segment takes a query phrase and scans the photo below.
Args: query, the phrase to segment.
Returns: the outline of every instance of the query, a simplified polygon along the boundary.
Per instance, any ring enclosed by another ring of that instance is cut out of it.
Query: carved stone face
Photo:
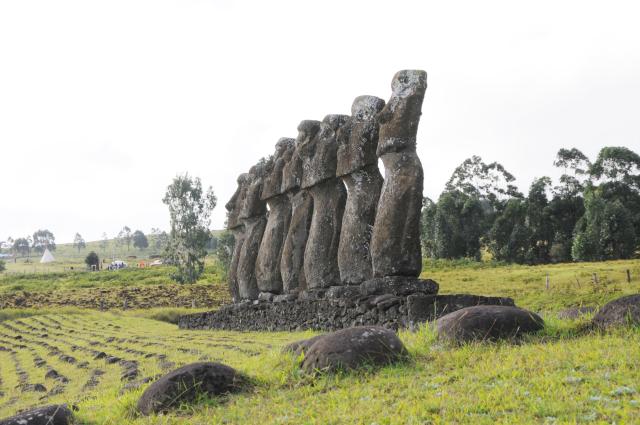
[[[255,217],[262,215],[266,213],[266,204],[261,198],[263,183],[265,174],[269,164],[263,163],[258,163],[250,169],[249,174],[246,195],[239,218],[243,219]]]
[[[427,86],[427,75],[425,71],[419,70],[403,70],[396,73],[392,81],[391,87],[393,92],[393,95],[399,97],[406,97],[415,94],[423,93]]]
[[[365,96],[356,97],[352,105],[351,111],[353,120],[360,121],[367,121],[375,119],[375,117],[383,108],[385,104],[384,100],[374,96],[363,95]]]
[[[307,188],[315,185],[321,182],[335,177],[337,161],[337,145],[336,134],[340,127],[348,121],[349,116],[343,115],[327,115],[321,123],[317,122],[313,125],[314,130],[318,128],[315,137],[308,139],[302,144],[300,152],[303,162],[303,170],[302,187]],[[308,134],[305,130],[304,135]]]
[[[295,139],[289,138],[281,138],[276,145],[276,149],[273,158],[273,165],[265,178],[261,196],[261,199],[266,200],[283,193],[282,186],[283,170],[287,162],[291,157],[290,153],[295,147]]]
[[[238,177],[237,182],[238,185],[236,191],[225,207],[228,212],[227,228],[232,229],[239,226],[238,217],[243,206],[246,195],[247,188],[249,180],[249,173],[243,173]]]

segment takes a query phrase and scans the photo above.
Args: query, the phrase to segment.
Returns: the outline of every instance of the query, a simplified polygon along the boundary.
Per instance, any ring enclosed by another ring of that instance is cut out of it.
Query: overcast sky
[[[25,236],[42,227],[52,230],[59,243],[70,242],[78,231],[88,240],[99,239],[104,231],[112,238],[124,225],[147,232],[153,227],[168,229],[168,212],[161,200],[167,186],[178,173],[188,172],[212,186],[220,201],[213,215],[212,229],[223,227],[226,202],[235,189],[235,178],[262,157],[272,153],[279,136],[295,137],[297,124],[304,119],[321,119],[328,113],[349,113],[352,99],[365,93],[389,99],[391,78],[397,70],[409,68],[428,71],[428,86],[418,138],[418,149],[425,171],[425,195],[436,199],[456,165],[475,153],[487,161],[499,161],[516,176],[520,189],[525,192],[534,177],[554,174],[552,162],[559,147],[577,147],[593,158],[603,145],[622,145],[640,151],[640,7],[637,2],[590,1],[467,1],[306,1],[93,0],[0,0],[0,239]]]

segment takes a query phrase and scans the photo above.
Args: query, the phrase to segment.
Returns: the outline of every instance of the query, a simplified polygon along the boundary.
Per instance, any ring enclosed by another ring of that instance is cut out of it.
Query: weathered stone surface
[[[358,284],[373,277],[373,269],[370,248],[371,237],[375,219],[378,201],[383,183],[383,179],[376,165],[369,165],[364,168],[342,177],[347,189],[347,199],[341,227],[338,254],[338,267],[340,274],[340,281],[344,284]]]
[[[309,188],[326,180],[335,179],[336,175],[337,157],[337,151],[338,145],[336,136],[338,131],[348,120],[350,116],[344,115],[327,115],[322,122],[308,120],[302,122],[298,128],[299,132],[299,151],[303,161],[303,167],[302,188]]]
[[[420,225],[422,202],[423,180],[423,173],[419,158],[414,152],[386,153],[382,158],[385,169],[385,178],[378,204],[371,242],[371,252],[374,276],[419,276],[422,268],[422,259],[420,239]]]
[[[426,89],[426,73],[422,71],[410,71],[398,71],[392,82],[393,96],[377,116],[380,126],[377,154],[382,160],[385,170],[385,179],[378,204],[371,244],[371,251],[374,276],[419,276],[422,264],[420,240],[420,215],[422,206],[423,172],[421,163],[416,153],[416,138],[422,103]]]
[[[466,294],[444,295],[426,295],[415,294],[407,296],[407,316],[411,328],[418,324],[433,320],[437,318],[466,307],[480,305],[494,305],[515,306],[513,299],[504,297],[488,297]]]
[[[310,372],[319,371],[325,372],[355,369],[367,366],[381,366],[400,361],[408,355],[407,351],[402,342],[393,331],[378,326],[365,326],[345,329],[318,338],[306,351],[302,366],[306,370]]]
[[[635,325],[640,325],[640,294],[633,294],[616,299],[604,305],[593,317],[592,322],[595,327],[602,328],[607,328],[612,326]]]
[[[259,292],[256,279],[255,270],[256,260],[266,225],[267,220],[265,216],[249,218],[244,219],[245,227],[245,236],[239,256],[237,270],[237,276],[238,292],[241,299],[248,299],[252,300],[257,298]]]
[[[446,315],[437,320],[436,325],[439,338],[459,342],[493,340],[509,338],[516,338],[524,334],[531,333],[541,330],[544,326],[544,322],[541,317],[534,313],[520,308],[508,306],[481,305],[461,309]]]
[[[413,294],[437,294],[439,287],[438,283],[430,279],[420,279],[412,277],[398,276],[387,276],[389,277],[376,278],[363,282],[360,286],[360,290],[361,294],[366,296],[371,295],[389,294],[407,296]]]
[[[302,159],[297,148],[299,144],[299,140],[296,140],[296,145],[292,150],[285,152],[285,162],[282,174],[282,193],[296,191],[300,188],[302,180]],[[288,158],[289,154],[291,158]]]
[[[338,265],[338,251],[340,239],[340,233],[346,199],[346,191],[343,184],[339,179],[334,178],[322,182],[310,188],[309,191],[313,198],[313,211],[309,234],[304,253],[304,271],[307,288],[325,288],[340,282],[340,275]]]
[[[261,197],[264,179],[274,165],[270,162],[262,162],[251,168],[248,179],[247,188],[244,203],[238,218],[244,227],[244,239],[239,253],[237,269],[234,275],[237,282],[238,292],[240,299],[257,299],[258,291],[255,270],[257,256],[266,225],[266,202]]]
[[[68,425],[73,423],[73,414],[70,409],[65,406],[67,405],[50,405],[29,410],[8,418],[0,419],[0,425]]]
[[[332,286],[327,289],[325,294],[326,298],[340,299],[341,298],[351,298],[356,297],[361,295],[359,286]]]
[[[245,231],[244,226],[232,228],[231,231],[234,237],[234,249],[229,267],[227,280],[230,293],[233,301],[236,302],[240,300],[239,285],[238,287],[237,273],[239,260],[245,238]]]
[[[392,81],[392,96],[383,109],[377,116],[380,126],[377,153],[379,157],[392,152],[415,151],[417,132],[421,114],[421,110],[427,86],[427,75],[425,71],[419,70],[404,70],[397,72]]]
[[[269,206],[269,214],[256,261],[256,279],[259,290],[265,292],[281,293],[283,290],[283,286],[281,270],[281,262],[282,254],[291,219],[292,209],[288,194],[282,194],[268,199],[267,202]]]
[[[233,229],[242,225],[242,224],[239,220],[239,215],[243,206],[249,181],[249,173],[243,173],[238,177],[237,182],[238,186],[234,194],[225,206],[227,213],[227,229]]]
[[[149,386],[144,392],[140,398],[137,405],[138,411],[144,415],[161,412],[166,412],[177,407],[181,404],[195,401],[201,393],[210,397],[239,391],[245,384],[245,380],[233,368],[219,363],[207,362],[200,362],[184,366],[162,377]]]
[[[391,329],[411,328],[428,320],[435,320],[445,312],[450,312],[456,309],[480,304],[503,303],[513,303],[511,299],[506,299],[465,295],[452,295],[436,296],[432,302],[433,309],[430,313],[423,310],[417,310],[414,302],[413,317],[408,312],[409,303],[406,301],[413,296],[406,297],[387,294],[366,296],[357,294],[345,293],[339,298],[332,298],[327,295],[333,288],[310,291],[312,293],[323,292],[317,296],[306,298],[302,296],[309,291],[302,292],[297,300],[283,300],[275,303],[277,295],[272,302],[245,303],[224,306],[218,310],[206,313],[199,313],[182,316],[179,321],[179,326],[184,329],[214,329],[264,331],[319,330],[330,331],[364,325],[376,325]],[[353,289],[358,286],[343,286],[342,288]],[[416,297],[424,297],[424,294],[415,294]]]
[[[266,200],[284,193],[283,186],[283,174],[284,168],[287,162],[291,157],[295,148],[295,139],[289,138],[280,138],[275,147],[276,149],[273,158],[273,166],[266,176],[264,180],[261,196],[261,200]]]
[[[338,133],[337,139],[338,143],[336,176],[344,176],[370,165],[376,165],[378,160],[376,152],[378,142],[379,124],[376,115],[384,108],[385,101],[374,96],[358,96],[352,104],[352,117],[343,125]]]
[[[318,335],[311,338],[295,341],[283,347],[282,352],[285,353],[293,353],[296,357],[303,353],[308,351],[311,346],[317,341],[326,335]]]
[[[239,216],[240,222],[243,219],[266,215],[266,202],[261,198],[264,179],[269,172],[272,166],[272,163],[259,163],[251,168],[248,178],[246,194],[245,195],[243,204]]]
[[[304,273],[304,254],[310,228],[313,210],[313,199],[307,190],[301,190],[296,193],[291,195],[291,205],[292,213],[289,227],[282,251],[280,268],[283,286],[283,291],[287,293],[295,292],[306,288],[306,283]]]

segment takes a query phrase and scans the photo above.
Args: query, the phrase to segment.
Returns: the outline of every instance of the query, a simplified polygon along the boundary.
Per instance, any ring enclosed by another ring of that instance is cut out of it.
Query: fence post
[[[598,277],[597,273],[594,272],[592,275],[593,283],[597,285],[599,284]]]
[[[630,269],[627,269],[626,271],[627,279],[627,283],[631,283],[631,276]]]
[[[546,279],[546,290],[549,290],[550,288],[550,277],[548,273],[547,272]]]

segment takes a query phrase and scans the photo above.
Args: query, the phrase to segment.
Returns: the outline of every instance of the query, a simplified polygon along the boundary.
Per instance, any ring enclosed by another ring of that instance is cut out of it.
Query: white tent
[[[56,260],[48,249],[45,249],[45,250],[42,257],[40,261],[40,263],[48,263],[53,262]]]

